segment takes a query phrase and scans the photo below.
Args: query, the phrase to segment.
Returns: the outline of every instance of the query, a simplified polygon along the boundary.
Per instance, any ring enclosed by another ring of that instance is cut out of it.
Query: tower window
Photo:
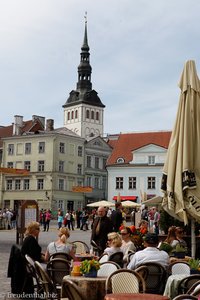
[[[95,120],[94,119],[94,111],[92,111],[91,114],[91,119]]]
[[[71,114],[71,119],[74,119],[74,111],[72,111]]]
[[[70,120],[70,112],[68,112],[67,115],[67,119]]]
[[[86,118],[88,118],[89,120],[90,114],[89,110],[86,110]]]
[[[79,118],[78,117],[78,110],[76,110],[75,113],[75,119]]]
[[[99,112],[96,112],[96,120],[99,120]]]

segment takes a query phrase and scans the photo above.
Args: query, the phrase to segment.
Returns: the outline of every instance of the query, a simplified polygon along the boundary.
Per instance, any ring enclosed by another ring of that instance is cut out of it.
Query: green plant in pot
[[[159,245],[159,250],[162,250],[168,253],[169,255],[173,249],[173,248],[170,244],[166,242],[162,242],[160,246]]]
[[[190,270],[191,274],[200,274],[200,261],[199,259],[195,259],[191,258],[192,259],[189,259],[188,263],[190,267],[191,271]]]
[[[178,243],[172,251],[172,253],[173,253],[175,257],[180,258],[185,258],[186,252],[187,252],[187,248],[185,247],[184,247]]]
[[[97,277],[97,272],[100,268],[100,264],[99,261],[98,261],[94,259],[90,260],[86,260],[82,261],[80,267],[80,272],[84,275],[82,276],[89,277]]]

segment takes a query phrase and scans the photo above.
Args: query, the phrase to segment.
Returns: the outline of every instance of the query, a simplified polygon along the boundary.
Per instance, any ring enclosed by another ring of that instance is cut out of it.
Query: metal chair
[[[79,287],[71,281],[67,279],[63,279],[61,290],[61,299],[66,299],[66,298],[70,300],[86,300],[84,296],[83,296]]]
[[[148,275],[145,282],[146,282],[146,293],[155,294],[163,294],[165,287],[167,276],[167,272],[165,268],[160,264],[155,262],[150,262],[140,265],[142,266],[146,266],[148,269]]]
[[[89,253],[89,249],[90,250],[88,245],[85,243],[81,241],[73,241],[72,244],[73,245],[75,249],[75,253],[78,254],[85,253]]]
[[[171,263],[169,266],[169,273],[170,275],[181,274],[185,274],[190,275],[190,268],[189,264],[185,261],[178,261]]]
[[[135,269],[134,271],[135,271],[144,279],[145,283],[149,274],[149,272],[148,267],[143,265],[144,266],[141,266]]]
[[[110,261],[106,261],[108,262],[104,262],[100,264],[100,268],[97,273],[97,277],[103,276],[101,277],[107,277],[115,271],[121,268],[120,267],[120,266],[116,264],[117,263]]]
[[[51,259],[47,264],[47,271],[51,279],[56,287],[60,287],[61,289],[62,281],[63,277],[70,274],[71,263],[72,262],[62,258],[53,258],[55,259]]]
[[[50,300],[54,299],[58,299],[58,292],[55,287],[52,280],[50,278],[48,274],[44,269],[42,265],[37,261],[34,262],[35,266],[38,277],[43,288],[43,299]]]
[[[136,272],[132,270],[123,269],[119,269],[111,274],[107,279],[106,282],[106,293],[145,293],[146,289],[146,285],[144,279]]]

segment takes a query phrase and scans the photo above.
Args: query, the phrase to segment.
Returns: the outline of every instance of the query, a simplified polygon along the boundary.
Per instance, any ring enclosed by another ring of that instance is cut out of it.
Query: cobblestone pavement
[[[7,269],[10,252],[11,246],[16,243],[16,230],[12,229],[13,230],[0,230],[0,283],[1,287],[0,292],[0,299],[4,298],[10,291],[10,278],[7,278]],[[56,221],[52,220],[50,224],[50,230],[47,232],[42,232],[42,227],[39,237],[39,243],[41,246],[43,250],[43,252],[45,252],[47,245],[52,241],[57,239],[57,226]],[[86,231],[82,231],[78,229],[73,230],[75,231],[70,231],[71,235],[70,238],[71,241],[80,240],[85,242],[89,245],[90,238],[91,234],[91,230]]]

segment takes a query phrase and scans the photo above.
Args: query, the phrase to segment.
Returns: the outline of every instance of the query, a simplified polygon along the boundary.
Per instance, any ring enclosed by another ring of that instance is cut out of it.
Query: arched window
[[[78,117],[78,110],[76,110],[75,113],[75,119],[79,118]]]
[[[91,119],[94,119],[94,111],[92,111],[91,114]]]
[[[70,112],[68,112],[67,115],[67,119],[70,120]]]
[[[86,118],[88,118],[89,120],[90,114],[89,110],[86,110]]]
[[[96,120],[99,120],[99,112],[97,110],[96,115]]]
[[[74,119],[74,111],[72,111],[71,114],[71,119]]]

